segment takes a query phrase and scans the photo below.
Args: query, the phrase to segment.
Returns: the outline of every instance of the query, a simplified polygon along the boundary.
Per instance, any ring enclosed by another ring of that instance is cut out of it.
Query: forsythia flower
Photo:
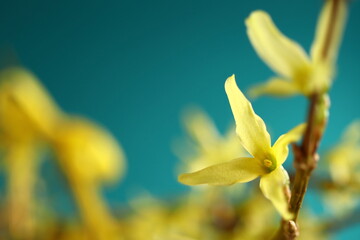
[[[111,134],[101,127],[85,119],[77,117],[67,118],[69,119],[63,121],[61,125],[59,125],[54,135],[54,140],[53,144],[56,153],[65,172],[72,178],[80,179],[85,184],[95,185],[101,182],[113,182],[123,175],[124,168],[124,161],[125,157],[118,143]]]
[[[111,215],[102,197],[99,189],[101,183],[105,182],[113,182],[119,178],[123,173],[124,167],[124,155],[117,141],[104,129],[88,120],[77,117],[69,117],[63,120],[62,124],[57,127],[54,136],[53,146],[63,172],[65,173],[73,191],[74,196],[79,206],[80,212],[85,223],[88,231],[94,239],[105,240],[123,239],[119,236],[120,232],[115,219]]]
[[[305,124],[301,124],[282,136],[281,135],[272,147],[270,136],[263,121],[254,111],[251,104],[237,87],[234,75],[226,79],[225,88],[236,123],[236,131],[240,139],[242,146],[254,157],[244,157],[235,159],[229,162],[214,165],[196,172],[179,175],[179,181],[185,184],[192,185],[202,184],[219,185],[230,185],[239,182],[248,182],[260,176],[260,187],[265,197],[269,199],[284,218],[289,220],[292,216],[288,209],[288,205],[284,190],[288,187],[289,179],[287,172],[282,166],[288,155],[288,144],[299,140],[305,128]]]
[[[40,221],[36,216],[39,212],[40,208],[36,202],[38,198],[35,194],[40,177],[38,173],[40,166],[40,151],[44,142],[45,137],[52,131],[54,124],[59,117],[57,110],[48,99],[47,93],[35,76],[25,69],[18,67],[12,67],[0,71],[0,135],[1,139],[2,155],[7,173],[7,196],[6,217],[9,221],[9,233],[13,239],[35,238],[33,237]]]
[[[331,176],[336,183],[344,186],[348,186],[352,183],[360,183],[360,172],[355,170],[359,169],[360,163],[360,121],[358,120],[349,125],[342,137],[342,141],[336,146],[327,154],[326,159],[328,160],[330,171]]]
[[[63,171],[67,177],[79,206],[83,218],[87,225],[87,229],[95,239],[118,239],[118,227],[114,219],[109,213],[99,191],[100,183],[114,181],[123,174],[125,157],[120,146],[114,137],[103,128],[85,119],[69,116],[61,111],[34,75],[22,68],[18,67],[4,70],[0,74],[0,131],[2,140],[8,149],[10,162],[8,171],[12,177],[9,182],[11,195],[17,203],[16,208],[21,211],[21,221],[16,218],[16,228],[20,229],[18,222],[27,223],[25,208],[30,202],[30,194],[36,182],[36,159],[38,155],[34,156],[35,144],[40,139],[54,148]],[[20,203],[25,207],[19,207]],[[22,233],[23,231],[15,231]]]
[[[350,124],[342,135],[341,142],[335,146],[324,156],[329,169],[331,177],[337,188],[329,189],[324,193],[324,201],[328,206],[336,215],[343,216],[350,213],[357,206],[358,200],[358,191],[360,183],[360,121],[358,120]]]
[[[271,221],[276,219],[276,212],[270,202],[260,195],[260,191],[255,191],[258,189],[251,189],[254,191],[249,194],[250,196],[245,202],[241,204],[239,209],[238,216],[240,216],[242,224],[241,227],[236,229],[236,235],[239,237],[234,239],[258,240],[261,239],[268,239],[268,236],[272,234],[276,231],[277,225],[277,221]]]
[[[32,73],[21,67],[13,67],[1,71],[0,76],[0,80],[1,84],[0,88],[0,100],[1,106],[0,113],[1,117],[0,122],[1,127],[5,133],[11,132],[11,135],[19,137],[16,138],[25,138],[25,136],[32,136],[32,138],[39,138],[51,135],[56,125],[61,118],[62,114],[58,107],[52,100],[46,90]]]
[[[183,162],[184,168],[188,171],[195,171],[214,164],[220,163],[234,156],[243,156],[246,154],[245,149],[239,147],[239,140],[234,130],[234,126],[233,125],[225,135],[221,135],[212,120],[205,113],[198,109],[190,110],[185,114],[183,122],[189,136],[189,139],[175,146],[175,151],[179,157]],[[189,142],[192,154],[182,151],[183,145],[188,142]]]
[[[256,86],[250,90],[250,94],[254,97],[265,94],[281,96],[286,96],[298,94],[303,94],[308,96],[316,92],[321,93],[327,92],[334,76],[334,67],[339,46],[341,41],[346,15],[346,1],[342,0],[327,0],[319,18],[315,38],[311,48],[310,57],[306,55],[305,51],[295,42],[283,35],[276,27],[267,13],[262,11],[254,11],[246,21],[247,31],[251,42],[257,53],[267,65],[280,76],[274,77],[264,84]]]

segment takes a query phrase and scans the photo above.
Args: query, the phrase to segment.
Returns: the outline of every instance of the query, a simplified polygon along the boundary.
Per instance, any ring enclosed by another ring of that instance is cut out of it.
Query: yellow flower
[[[188,171],[195,171],[214,164],[220,163],[234,156],[244,156],[246,153],[242,147],[239,147],[239,140],[234,130],[234,126],[233,125],[224,136],[220,134],[212,120],[205,113],[198,109],[192,109],[187,111],[184,117],[183,122],[189,136],[189,139],[185,139],[188,141],[177,142],[174,148],[176,153],[182,161],[185,169]],[[190,146],[185,149],[188,150],[190,147],[191,152],[187,151],[183,151],[184,146],[185,144]]]
[[[189,137],[180,141],[175,142],[173,149],[176,155],[182,160],[181,165],[177,168],[177,172],[193,172],[215,164],[221,163],[235,157],[246,156],[247,153],[245,149],[239,146],[239,140],[235,131],[235,125],[232,125],[224,135],[220,134],[214,123],[206,113],[197,108],[193,108],[186,111],[183,117],[183,124]],[[192,189],[204,195],[200,198],[209,198],[209,196],[229,196],[234,195],[239,196],[240,191],[244,190],[244,185],[234,185],[233,187],[225,188],[227,189],[211,186],[207,186],[197,187]]]
[[[37,138],[42,137],[49,137],[53,132],[59,120],[63,117],[61,112],[46,90],[32,73],[21,67],[11,67],[0,72],[0,83],[1,81],[0,91],[1,115],[0,124],[6,133],[11,132],[11,135],[21,138],[30,135]]]
[[[300,240],[322,240],[331,239],[329,231],[326,228],[326,221],[318,216],[314,215],[309,209],[303,208],[302,210],[302,214],[299,215],[298,224],[301,228],[301,233],[297,239]]]
[[[110,214],[102,198],[100,190],[100,182],[113,182],[123,175],[125,163],[125,157],[120,146],[114,137],[104,129],[88,120],[69,116],[63,113],[34,75],[21,67],[6,69],[0,73],[0,137],[7,153],[6,157],[9,162],[9,197],[17,201],[9,201],[14,203],[14,218],[17,227],[16,232],[23,233],[28,236],[28,232],[22,231],[17,215],[21,217],[21,224],[25,225],[28,221],[25,215],[29,215],[31,200],[30,198],[36,182],[36,172],[38,164],[35,148],[38,141],[47,143],[54,148],[63,171],[67,177],[76,199],[79,205],[80,211],[89,231],[97,239],[118,239],[118,227],[114,219]]]
[[[308,96],[314,93],[322,93],[327,92],[332,82],[334,75],[334,67],[339,46],[341,41],[346,15],[346,1],[342,0],[327,0],[324,6],[319,18],[314,40],[309,57],[305,52],[298,44],[285,36],[278,30],[267,13],[262,11],[256,11],[252,13],[246,21],[247,31],[250,40],[257,53],[260,57],[278,76],[272,78],[267,82],[254,87],[250,90],[250,94],[255,97],[264,94],[280,96],[288,96],[298,94],[303,94]]]
[[[101,127],[85,119],[73,117],[68,117],[58,126],[54,136],[53,146],[61,167],[69,182],[76,200],[88,232],[94,239],[105,240],[119,239],[120,229],[102,197],[100,189],[100,184],[104,182],[115,182],[123,174],[125,163],[125,157],[120,146],[111,134]]]
[[[251,104],[237,87],[234,75],[227,79],[225,86],[226,93],[227,93],[236,124],[236,131],[240,139],[242,146],[254,157],[244,157],[235,159],[229,162],[214,165],[192,173],[183,174],[179,176],[179,181],[188,185],[206,184],[215,185],[230,185],[239,182],[248,182],[260,176],[260,187],[265,197],[269,199],[284,218],[288,219],[293,216],[289,211],[286,197],[284,191],[289,183],[289,178],[287,172],[282,166],[288,155],[288,144],[299,140],[305,128],[305,124],[301,124],[282,136],[281,135],[272,147],[270,136],[263,121],[254,111]]]
[[[257,189],[252,189],[249,195],[250,195],[248,199],[240,205],[237,215],[241,220],[241,225],[236,228],[235,233],[236,239],[245,239],[249,240],[268,239],[268,236],[273,234],[276,230],[277,226],[277,217],[276,212],[270,202],[265,199]]]
[[[360,172],[356,170],[360,168],[360,121],[358,120],[349,125],[345,131],[342,137],[342,141],[336,146],[330,150],[326,156],[326,160],[328,161],[330,173],[333,180],[338,184],[344,186],[348,186],[356,183],[360,183]]]
[[[123,175],[125,164],[125,156],[119,144],[111,134],[101,127],[93,123],[86,119],[77,117],[69,117],[59,125],[54,135],[53,145],[56,153],[64,172],[71,178],[81,179],[86,184],[98,184],[103,181],[113,182]]]
[[[60,114],[58,113],[56,108],[48,98],[47,92],[43,89],[36,76],[24,69],[19,67],[12,67],[0,71],[0,136],[1,140],[0,145],[2,152],[2,158],[7,174],[7,188],[6,192],[7,212],[7,218],[9,222],[9,231],[12,238],[20,239],[27,238],[33,238],[40,220],[37,216],[41,210],[36,202],[38,198],[35,194],[36,187],[40,179],[39,172],[41,152],[45,138],[52,130],[55,122]]]
[[[124,238],[127,239],[137,240],[148,239],[153,239],[157,236],[163,235],[167,230],[168,225],[169,221],[170,212],[167,205],[163,202],[161,200],[157,199],[150,195],[137,196],[138,197],[130,202],[130,206],[132,210],[132,214],[125,219],[124,224]]]
[[[358,120],[350,124],[344,132],[341,139],[341,142],[332,148],[325,156],[326,163],[329,168],[331,178],[334,183],[335,188],[326,189],[323,197],[326,204],[333,213],[338,216],[344,216],[351,213],[357,205],[358,201],[358,195],[360,183],[360,121]]]
[[[0,117],[0,127],[3,138],[6,138],[7,143],[11,141],[18,143],[27,141],[32,144],[39,140],[45,141],[54,146],[61,159],[67,162],[69,169],[75,169],[77,175],[82,176],[84,180],[92,178],[94,182],[100,181],[100,178],[113,180],[122,174],[124,170],[124,155],[120,146],[110,133],[97,125],[85,119],[70,117],[63,113],[46,90],[39,81],[32,73],[21,67],[12,67],[4,70],[0,72]]]
[[[338,187],[334,189],[329,189],[324,192],[322,196],[323,200],[325,204],[325,208],[332,214],[337,217],[341,218],[342,217],[349,216],[356,208],[357,207],[359,198],[358,197],[358,191],[352,187],[350,186],[342,188]]]

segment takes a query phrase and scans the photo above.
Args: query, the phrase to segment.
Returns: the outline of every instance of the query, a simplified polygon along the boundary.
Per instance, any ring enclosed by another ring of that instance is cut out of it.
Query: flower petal
[[[208,115],[206,115],[202,110],[193,108],[188,110],[185,113],[183,119],[183,123],[188,133],[191,137],[197,144],[200,148],[206,150],[211,149],[219,142],[220,135],[215,126],[215,125]]]
[[[293,82],[280,78],[274,77],[265,83],[261,84],[255,86],[250,89],[249,94],[251,97],[255,98],[261,95],[272,95],[282,97],[298,94],[300,92],[299,91]]]
[[[360,161],[360,121],[358,120],[351,123],[346,129],[342,136],[341,141],[338,145],[334,146],[325,156],[325,158],[328,162],[330,174],[333,179],[336,183],[344,185],[348,184],[351,180],[356,178],[356,171],[354,171]]]
[[[290,219],[294,216],[289,210],[288,201],[285,195],[285,191],[289,184],[289,178],[288,174],[284,168],[280,166],[270,173],[262,176],[260,182],[260,187],[265,197],[269,199],[277,210],[281,215],[285,219]]]
[[[314,40],[311,51],[311,57],[313,62],[316,63],[323,61],[328,62],[331,66],[336,60],[339,47],[341,41],[347,14],[347,1],[339,0],[341,1],[327,0],[325,4],[319,17]]]
[[[0,74],[0,80],[2,84],[3,91],[7,91],[9,98],[19,110],[28,117],[32,125],[43,134],[50,136],[54,132],[57,122],[61,120],[62,116],[62,113],[56,104],[41,84],[33,74],[25,69],[18,67],[13,67],[2,71]]]
[[[263,11],[255,11],[246,19],[247,32],[251,42],[257,53],[269,67],[279,74],[288,78],[292,78],[299,69],[303,69],[303,67],[309,65],[309,61],[305,52],[299,45],[282,34],[276,27],[267,13]]]
[[[358,153],[355,149],[350,146],[340,144],[339,146],[334,147],[326,154],[326,158],[328,161],[329,171],[332,178],[337,184],[345,185],[348,184],[353,177],[355,167],[354,160],[357,160]]]
[[[214,165],[193,173],[182,174],[178,177],[178,181],[184,184],[189,185],[209,184],[212,185],[230,185],[239,182],[248,182],[266,173],[265,168],[263,168],[258,160],[254,158],[239,158],[233,160],[229,162]]]
[[[76,178],[84,182],[88,182],[92,184],[102,182],[113,182],[118,180],[123,175],[125,168],[125,156],[120,145],[112,135],[107,130],[96,124],[80,117],[72,117],[58,125],[53,145],[55,149],[55,152],[65,173],[71,178]]]
[[[297,126],[285,134],[282,135],[278,138],[273,147],[274,152],[277,160],[277,164],[280,165],[284,163],[288,155],[288,146],[290,143],[298,141],[302,136],[306,128],[306,124],[304,123]]]
[[[267,132],[265,123],[263,121],[254,111],[251,104],[243,94],[238,87],[236,83],[234,75],[233,75],[227,79],[225,84],[225,88],[236,123],[236,131],[239,137],[244,148],[251,154],[255,157],[261,159],[266,159],[271,151],[271,141],[269,133]]]
[[[359,145],[360,143],[360,120],[355,120],[348,126],[343,134],[342,139],[342,141],[348,145],[355,146]]]

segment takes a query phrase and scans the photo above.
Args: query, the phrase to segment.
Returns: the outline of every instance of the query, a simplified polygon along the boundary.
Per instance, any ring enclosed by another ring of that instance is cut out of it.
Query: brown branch
[[[317,150],[322,136],[323,130],[326,125],[326,120],[322,122],[317,122],[317,113],[319,105],[319,95],[315,94],[309,98],[310,104],[307,123],[307,127],[305,132],[301,146],[293,145],[294,157],[294,166],[296,170],[295,177],[293,185],[291,198],[290,203],[290,209],[294,214],[294,221],[296,222],[307,188],[312,171],[316,168],[317,163],[318,159]]]
[[[317,165],[318,157],[317,150],[327,124],[327,118],[325,111],[327,106],[323,106],[327,104],[323,94],[314,92],[313,94],[309,96],[309,105],[307,119],[307,127],[304,134],[302,143],[300,146],[293,144],[294,160],[294,168],[296,169],[295,176],[292,186],[291,197],[289,205],[290,211],[294,213],[293,219],[289,221],[282,220],[280,228],[273,239],[280,239],[291,240],[296,239],[299,233],[296,223],[303,200],[305,196],[309,181],[313,171]],[[341,0],[327,0],[332,1],[329,25],[327,27],[325,40],[322,52],[322,57],[325,61],[328,56],[330,49],[331,43],[333,40],[334,29],[339,16],[338,11],[339,5]]]
[[[306,129],[304,135],[302,144],[300,146],[293,144],[294,160],[294,166],[296,170],[295,176],[291,193],[290,205],[290,209],[294,214],[293,220],[288,221],[282,220],[281,227],[275,236],[275,239],[296,239],[299,233],[296,223],[301,206],[306,192],[310,177],[317,164],[318,157],[316,152],[324,129],[327,122],[317,123],[317,112],[319,105],[319,101],[320,95],[314,94],[309,99],[310,103]]]

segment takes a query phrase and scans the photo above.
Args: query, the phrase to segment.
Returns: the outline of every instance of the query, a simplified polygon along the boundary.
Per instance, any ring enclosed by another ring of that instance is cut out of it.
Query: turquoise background
[[[229,0],[225,1],[203,0],[152,0],[125,0],[118,1],[8,1],[0,6],[0,58],[4,64],[19,62],[34,72],[42,81],[65,112],[84,115],[107,127],[121,143],[127,155],[128,167],[125,180],[105,192],[112,205],[129,200],[144,189],[157,196],[168,197],[188,190],[176,182],[175,167],[178,162],[171,149],[171,143],[184,135],[180,121],[181,112],[188,106],[198,105],[208,112],[223,132],[233,120],[223,86],[227,77],[235,72],[240,89],[246,90],[253,84],[264,81],[274,73],[257,57],[246,36],[244,21],[252,10],[263,9],[270,13],[278,27],[288,36],[298,42],[308,51],[312,42],[317,16],[322,5],[322,0],[289,1],[285,0],[270,1],[266,0],[250,1]],[[338,76],[331,91],[332,106],[330,120],[322,146],[326,148],[335,143],[346,125],[360,116],[359,104],[360,100],[360,5],[359,1],[351,1],[350,15],[339,59]],[[303,120],[307,102],[301,97],[295,97],[284,100],[264,97],[252,102],[255,110],[265,121],[274,139]],[[43,174],[54,184],[47,189],[58,209],[66,211],[65,203],[71,202],[60,176],[50,162]],[[343,236],[353,236],[351,230],[342,232]]]

